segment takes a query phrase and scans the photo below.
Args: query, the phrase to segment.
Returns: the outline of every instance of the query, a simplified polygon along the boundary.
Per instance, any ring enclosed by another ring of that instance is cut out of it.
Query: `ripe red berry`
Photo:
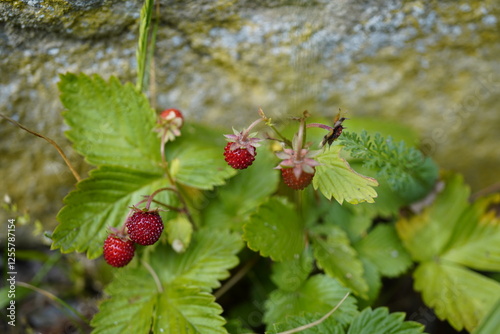
[[[225,161],[232,167],[236,169],[245,169],[251,165],[255,159],[257,152],[254,146],[250,146],[252,147],[253,155],[249,150],[245,148],[237,148],[231,151],[231,147],[234,143],[229,142],[226,146],[224,150]]]
[[[119,237],[113,234],[109,234],[107,238],[104,243],[103,251],[103,255],[106,262],[110,265],[114,267],[122,267],[126,265],[131,261],[134,256],[135,248],[134,243],[130,240]]]
[[[297,190],[301,190],[308,186],[311,182],[314,175],[314,172],[313,174],[307,173],[303,171],[302,172],[299,177],[299,178],[296,177],[294,173],[293,168],[282,168],[281,171],[283,179],[286,185],[291,188]]]
[[[157,210],[149,211],[143,211],[138,209],[127,219],[126,226],[130,239],[136,243],[144,246],[153,244],[157,242],[160,237],[162,232],[164,228],[163,222]]]

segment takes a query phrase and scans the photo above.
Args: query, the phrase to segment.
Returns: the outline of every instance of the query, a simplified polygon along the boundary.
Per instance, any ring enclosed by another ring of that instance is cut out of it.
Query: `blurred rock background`
[[[412,127],[421,135],[423,150],[434,157],[442,168],[455,170],[464,174],[474,192],[499,181],[500,150],[500,3],[496,0],[474,1],[414,1],[242,0],[238,1],[220,0],[180,1],[161,0],[161,21],[157,42],[153,91],[151,97],[157,109],[176,107],[183,111],[187,118],[228,127],[242,125],[255,118],[259,106],[275,118],[306,110],[333,118],[339,107],[349,111],[350,118],[373,117],[389,121],[397,121]],[[135,81],[136,69],[135,52],[141,1],[101,0],[18,0],[0,2],[0,112],[58,142],[83,174],[88,169],[65,138],[57,85],[59,73],[69,72],[98,73],[104,77],[117,76],[122,82]],[[54,148],[42,139],[35,137],[0,119],[0,172],[1,196],[8,194],[21,211],[28,210],[33,218],[41,220],[47,229],[53,227],[64,196],[73,188],[74,180]],[[0,218],[4,222],[9,214],[2,211]]]

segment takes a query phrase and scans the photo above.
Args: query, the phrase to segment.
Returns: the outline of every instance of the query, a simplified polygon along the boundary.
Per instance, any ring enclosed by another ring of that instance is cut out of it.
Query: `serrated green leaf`
[[[266,331],[266,334],[278,334],[282,332],[294,329],[308,325],[318,320],[320,317],[317,315],[309,313],[305,313],[304,315],[300,316],[287,316],[285,320],[269,327],[273,328]],[[330,316],[325,320],[315,326],[300,331],[301,334],[345,334],[342,324],[339,324],[334,318]]]
[[[305,282],[313,268],[313,262],[314,260],[310,249],[306,249],[301,253],[299,257],[295,257],[292,259],[280,262],[274,264],[271,279],[278,288],[285,291],[294,291]]]
[[[102,254],[103,243],[108,232],[106,227],[121,227],[130,211],[129,207],[139,202],[143,197],[151,194],[156,190],[168,185],[168,181],[158,174],[147,173],[121,167],[103,166],[90,172],[90,177],[77,184],[77,190],[71,192],[64,200],[65,205],[58,214],[57,219],[59,223],[52,235],[53,242],[52,249],[60,248],[63,253],[75,251],[80,252],[86,252],[89,258],[95,258]],[[175,205],[177,201],[170,192],[161,192],[154,199],[164,203]]]
[[[220,315],[222,308],[214,302],[215,298],[209,294],[201,291],[197,288],[184,285],[168,284],[162,284],[162,291],[158,290],[152,275],[143,267],[138,269],[127,268],[119,272],[115,280],[106,288],[106,292],[112,296],[100,305],[99,311],[92,320],[91,325],[95,328],[93,334],[149,333],[152,331],[156,333],[214,334],[227,333],[223,326],[225,321]]]
[[[156,250],[151,260],[151,264],[154,268],[158,268],[158,274],[166,284],[180,284],[196,286],[203,290],[209,291],[212,289],[220,286],[220,281],[230,276],[228,270],[237,265],[239,261],[236,255],[241,250],[243,243],[239,235],[225,230],[211,230],[204,228],[194,234],[190,246],[184,253],[178,254],[169,247],[163,245]]]
[[[346,203],[342,205],[338,203],[330,203],[328,211],[323,215],[322,219],[326,224],[339,226],[341,228],[346,232],[352,242],[358,240],[364,235],[365,235],[372,224],[373,214],[366,209],[366,206],[370,206],[373,204],[363,203],[356,205]]]
[[[464,328],[471,332],[487,314],[500,297],[500,283],[484,276],[469,270],[461,266],[446,262],[438,262],[430,261],[420,264],[414,272],[414,286],[417,291],[421,291],[424,302],[429,306],[433,308],[437,316],[442,320],[446,319],[458,332]]]
[[[444,178],[445,186],[443,190],[438,194],[434,203],[420,214],[407,218],[402,218],[397,222],[396,227],[397,232],[405,247],[409,252],[414,260],[421,261],[431,260],[437,255],[441,254],[445,249],[452,235],[459,217],[463,214],[464,210],[468,205],[469,188],[463,184],[463,180],[461,176],[457,175],[449,175]]]
[[[159,286],[153,277],[153,273],[147,270],[145,265],[138,268],[127,267],[117,271],[117,277],[105,290],[111,297],[103,302],[98,313],[92,321],[96,333],[149,333],[150,329],[155,333],[227,333],[223,326],[225,322],[220,315],[222,308],[214,302],[215,298],[207,292],[221,285],[219,281],[229,276],[228,270],[237,265],[238,259],[236,255],[242,246],[241,238],[236,234],[231,234],[226,231],[213,231],[202,229],[195,233],[190,246],[185,253],[178,254],[167,245],[158,245],[150,258],[150,267],[157,277]]]
[[[249,222],[244,225],[244,232],[243,239],[246,240],[249,248],[255,251],[259,251],[262,256],[268,256],[275,261],[281,261],[293,258],[301,253],[305,247],[304,236],[303,223],[297,215],[294,206],[282,198],[273,197],[259,207],[258,211],[251,217]]]
[[[256,159],[250,167],[242,171],[227,181],[226,185],[217,189],[214,199],[210,201],[202,213],[206,224],[215,228],[231,228],[240,231],[243,224],[252,212],[257,207],[276,191],[279,181],[279,174],[272,170],[276,163],[275,156],[265,146],[257,147],[257,154]]]
[[[405,315],[403,312],[389,313],[388,309],[384,307],[373,309],[369,308],[364,309],[353,321],[350,326],[346,334],[372,334],[376,333],[391,334],[418,334],[423,333],[424,326],[418,323],[410,321],[404,321]]]
[[[361,257],[360,259],[363,265],[364,277],[368,285],[367,299],[359,299],[359,307],[372,305],[378,297],[382,286],[382,280],[381,275],[378,270],[377,266],[367,258]]]
[[[378,271],[384,276],[393,277],[397,276],[403,273],[412,265],[412,261],[408,253],[407,253],[398,237],[394,227],[389,225],[377,225],[367,236],[358,242],[355,246],[361,256],[367,258],[376,266]]]
[[[299,316],[305,313],[309,313],[318,318],[322,317],[338,304],[349,290],[341,286],[337,280],[324,275],[315,275],[310,278],[302,285],[297,290],[292,292],[280,290],[276,290],[272,292],[265,304],[266,312],[264,316],[265,323],[269,326],[275,323],[281,322],[286,316]],[[350,322],[353,317],[357,315],[356,304],[356,299],[350,295],[332,316],[335,320],[344,325]]]
[[[500,203],[500,196],[499,194],[479,200],[466,210],[457,222],[455,231],[446,250],[442,256],[443,259],[467,266],[476,270],[493,271],[500,271],[500,220],[496,216],[496,212],[493,210],[486,212],[490,206],[492,207]]]
[[[188,186],[206,190],[210,190],[215,186],[224,184],[226,179],[234,175],[236,171],[226,164],[223,158],[224,139],[221,133],[196,124],[186,124],[182,129],[182,135],[173,142],[168,142],[165,148],[167,160],[171,162],[170,170],[174,178],[179,182]]]
[[[160,163],[160,141],[157,135],[153,130],[156,122],[156,114],[150,107],[146,97],[140,93],[129,83],[122,85],[114,76],[107,82],[97,75],[89,76],[82,74],[77,75],[69,73],[60,76],[59,88],[61,95],[61,100],[66,110],[63,114],[65,121],[71,128],[65,133],[73,143],[75,150],[82,154],[90,164],[98,165],[115,165],[152,173],[161,172]]]
[[[473,333],[474,334],[488,334],[495,333],[500,327],[500,298],[491,310],[489,313],[483,320]]]
[[[356,251],[351,245],[346,233],[341,229],[335,226],[320,226],[311,231],[311,236],[314,253],[318,266],[326,272],[330,276],[338,279],[345,285],[350,288],[358,295],[364,298],[367,298],[368,285],[364,278],[364,274],[363,265],[359,259]]]
[[[169,243],[176,252],[181,253],[185,251],[188,247],[190,243],[193,231],[193,227],[191,223],[185,215],[179,215],[173,219],[169,220],[165,225],[165,232],[167,233],[168,241]]]
[[[361,175],[352,170],[346,160],[340,157],[341,146],[333,146],[316,156],[315,159],[322,164],[316,167],[316,173],[313,179],[313,185],[314,189],[319,189],[324,196],[328,199],[335,198],[341,205],[344,200],[352,204],[357,204],[363,202],[373,203],[377,193],[372,187],[378,186],[378,182],[375,179]]]

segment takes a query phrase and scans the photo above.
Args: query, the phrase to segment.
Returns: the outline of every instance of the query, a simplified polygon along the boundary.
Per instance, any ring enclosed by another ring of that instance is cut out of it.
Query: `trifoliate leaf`
[[[116,278],[105,290],[111,297],[103,302],[99,307],[99,311],[92,320],[91,324],[94,328],[93,334],[150,333],[165,333],[214,334],[227,333],[223,326],[225,321],[221,316],[222,308],[214,302],[215,298],[206,292],[202,292],[198,288],[182,285],[161,283],[161,287],[157,286],[152,274],[143,267],[136,269],[127,268],[119,272]]]
[[[173,142],[167,143],[165,148],[167,160],[173,162],[170,168],[173,177],[179,182],[188,186],[206,190],[210,190],[215,186],[224,184],[226,179],[234,175],[236,171],[227,165],[223,158],[223,154],[224,141],[221,133],[206,128],[200,125],[190,124],[186,124],[182,129],[182,135]]]
[[[458,332],[464,328],[471,332],[487,314],[500,297],[500,283],[463,267],[462,266],[443,261],[439,262],[429,261],[419,265],[414,273],[414,277],[415,281],[414,286],[417,291],[421,291],[424,302],[429,306],[433,308],[437,316],[442,320],[446,319]]]
[[[318,319],[322,317],[338,304],[349,290],[341,285],[336,279],[323,275],[318,274],[310,278],[295,291],[291,292],[290,291],[276,290],[272,292],[265,304],[266,310],[264,317],[265,323],[269,326],[275,323],[281,322],[287,316],[299,316],[309,312]],[[350,322],[353,317],[357,315],[356,304],[355,297],[349,296],[332,316],[336,321],[344,325]]]
[[[73,143],[75,150],[82,154],[90,164],[98,165],[115,165],[152,173],[161,172],[160,165],[160,140],[154,131],[156,116],[154,110],[150,108],[147,98],[136,90],[131,83],[123,85],[114,76],[107,82],[97,75],[89,76],[82,74],[77,75],[69,73],[60,76],[59,88],[61,95],[61,100],[66,110],[63,115],[66,122],[71,128],[65,133]]]
[[[165,225],[165,231],[168,237],[168,242],[177,253],[181,253],[185,251],[190,244],[191,238],[193,231],[193,227],[191,223],[185,215],[178,215],[177,217],[168,221]]]
[[[384,276],[393,277],[397,276],[405,272],[412,264],[412,260],[400,241],[394,228],[389,225],[377,225],[367,236],[358,242],[355,246],[361,256],[367,258],[376,266],[378,271]]]
[[[229,276],[228,270],[237,265],[239,261],[237,254],[241,249],[243,245],[240,235],[223,230],[211,230],[204,228],[193,234],[193,238],[189,247],[184,253],[178,254],[168,246],[163,246],[155,251],[154,255],[151,259],[151,264],[154,268],[158,268],[158,274],[163,282],[167,284],[179,284],[196,286],[203,290],[209,291],[220,286],[219,282]]]
[[[414,260],[421,261],[431,260],[437,255],[441,254],[447,245],[459,219],[468,205],[467,199],[469,195],[469,189],[463,183],[462,177],[458,175],[450,175],[444,178],[445,186],[442,192],[438,194],[434,203],[420,214],[407,218],[402,218],[397,222],[396,227],[397,232],[405,247],[409,252]]]
[[[169,185],[168,181],[159,174],[146,173],[121,167],[103,166],[90,172],[90,177],[77,184],[77,190],[71,192],[64,200],[65,205],[58,214],[57,218],[59,224],[52,235],[53,242],[52,249],[60,248],[63,253],[75,251],[80,252],[86,252],[89,258],[95,258],[102,254],[103,243],[108,233],[107,228],[112,227],[121,228],[130,210],[129,207],[141,201],[144,196],[150,195],[158,189]],[[171,192],[161,192],[154,199],[170,205],[176,205],[177,201]]]
[[[363,265],[359,259],[356,251],[351,245],[346,233],[341,229],[335,226],[319,226],[311,231],[311,236],[314,253],[318,266],[326,272],[329,276],[334,277],[353,290],[358,295],[364,298],[367,297],[368,286],[363,276]]]
[[[208,196],[212,195],[216,198],[210,200],[207,207],[202,212],[205,223],[214,228],[232,228],[238,231],[241,231],[243,223],[247,220],[249,215],[263,202],[272,194],[275,192],[279,182],[279,174],[272,170],[276,163],[275,156],[268,150],[266,146],[257,147],[257,154],[256,159],[250,167],[231,178],[227,182],[223,187],[217,188],[216,193],[206,195]]]
[[[315,159],[322,164],[316,167],[316,173],[313,179],[313,185],[314,189],[319,189],[324,196],[328,199],[335,198],[341,205],[344,200],[352,204],[357,204],[363,202],[373,203],[374,199],[377,195],[376,191],[372,188],[379,184],[375,179],[361,175],[355,172],[344,159],[339,156],[341,146],[333,146],[316,156]]]
[[[298,316],[288,316],[281,322],[268,327],[271,327],[265,334],[279,334],[279,333],[298,328],[302,328],[321,319],[317,314],[305,313],[304,315]],[[331,316],[315,326],[304,329],[299,332],[301,334],[345,334],[344,326],[336,321],[332,316]]]
[[[423,333],[424,326],[416,322],[408,321],[404,321],[405,317],[405,314],[400,312],[393,313],[389,313],[388,309],[384,307],[373,309],[369,308],[364,309],[352,322],[346,334],[373,334],[377,333],[390,334],[418,334]]]
[[[493,271],[500,271],[500,219],[496,216],[496,212],[493,210],[488,211],[488,207],[500,204],[500,195],[497,194],[489,198],[480,199],[465,211],[456,224],[455,232],[451,239],[447,250],[442,256],[443,259],[467,266],[476,270]]]
[[[273,266],[273,271],[271,279],[281,290],[288,291],[295,291],[307,279],[313,268],[313,256],[308,248],[301,253],[299,257],[295,257],[291,259],[276,263]]]
[[[305,247],[303,224],[296,212],[294,206],[282,198],[273,197],[259,207],[258,211],[251,217],[249,222],[244,225],[244,232],[243,239],[246,240],[249,248],[255,251],[259,251],[262,256],[267,256],[276,261],[281,261],[293,258],[301,253]]]

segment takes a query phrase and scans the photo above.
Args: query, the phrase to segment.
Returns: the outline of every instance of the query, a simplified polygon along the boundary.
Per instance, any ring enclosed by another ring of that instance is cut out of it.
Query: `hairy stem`
[[[36,132],[25,127],[21,124],[15,121],[7,116],[0,114],[0,116],[10,122],[29,133],[39,137],[45,140],[55,147],[59,154],[61,156],[68,167],[77,181],[78,183],[81,179],[81,178],[63,151],[57,143],[51,139],[43,135]]]

